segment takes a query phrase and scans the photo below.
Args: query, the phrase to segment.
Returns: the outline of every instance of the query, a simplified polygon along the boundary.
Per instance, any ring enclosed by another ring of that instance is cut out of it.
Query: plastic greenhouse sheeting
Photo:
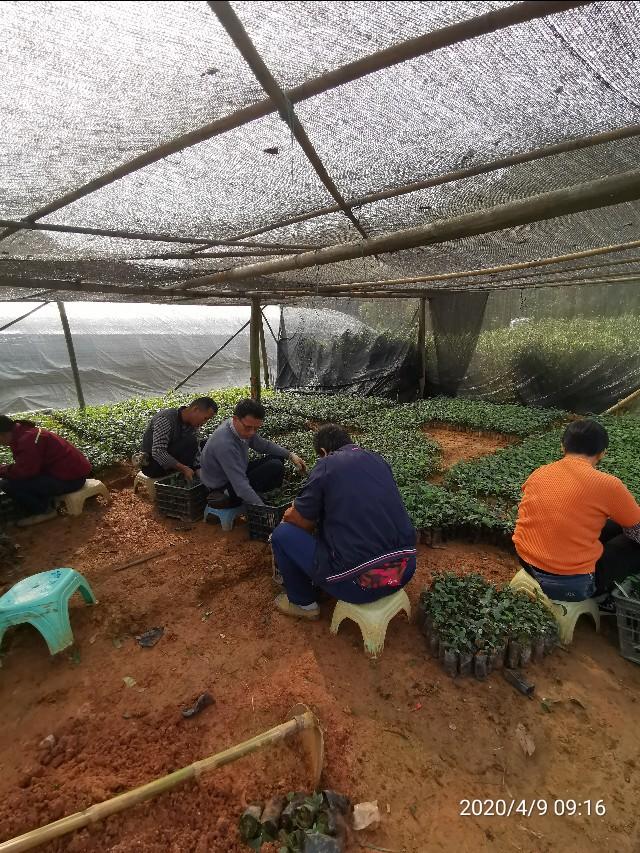
[[[114,402],[136,396],[151,396],[166,393],[209,356],[249,319],[249,308],[220,308],[75,304],[66,305],[83,389],[87,404]],[[56,304],[50,304],[0,334],[0,412],[6,413],[51,407],[58,408],[77,405],[69,358]],[[230,386],[247,385],[249,380],[248,327],[181,389],[186,392],[197,392]],[[0,326],[30,309],[30,303],[0,305]],[[275,366],[275,343],[266,329],[265,340],[273,370]],[[272,327],[277,328],[278,310],[266,308],[265,313]]]

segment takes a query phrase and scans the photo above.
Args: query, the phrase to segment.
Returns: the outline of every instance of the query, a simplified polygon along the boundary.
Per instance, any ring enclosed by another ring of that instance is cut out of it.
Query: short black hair
[[[218,410],[218,405],[212,398],[208,397],[200,397],[193,400],[188,406],[203,410],[213,410],[216,414]]]
[[[333,452],[344,446],[353,443],[350,435],[341,427],[335,424],[325,424],[316,431],[313,439],[315,451],[319,456],[322,449],[327,453]]]
[[[573,421],[567,427],[563,435],[562,444],[566,452],[590,456],[594,456],[604,451],[609,446],[609,437],[605,428],[595,420],[589,419]]]
[[[236,405],[234,411],[234,415],[240,419],[249,416],[263,421],[265,417],[265,410],[264,406],[252,399],[242,399]]]

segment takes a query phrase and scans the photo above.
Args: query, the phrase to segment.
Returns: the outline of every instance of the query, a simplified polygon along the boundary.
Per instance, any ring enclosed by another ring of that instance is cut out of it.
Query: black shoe
[[[599,611],[602,616],[616,616],[616,606],[615,601],[611,595],[608,595],[600,600],[598,603]]]

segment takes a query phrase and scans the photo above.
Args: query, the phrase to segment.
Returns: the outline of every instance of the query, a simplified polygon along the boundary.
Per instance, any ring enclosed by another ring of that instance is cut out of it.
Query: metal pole
[[[264,328],[264,320],[262,310],[260,313],[260,341],[265,388],[269,389],[270,385],[269,370],[266,346]]]
[[[250,340],[250,379],[251,397],[259,403],[261,394],[260,365],[260,339],[261,317],[260,301],[259,297],[253,297],[251,301]]]
[[[426,320],[427,298],[423,295],[420,299],[418,322],[418,343],[417,341],[419,360],[419,390],[421,400],[424,396],[426,378]]]
[[[20,316],[9,322],[0,328],[0,332],[2,332],[34,313],[50,303],[44,302],[37,306],[26,313]]]
[[[207,364],[245,329],[249,325],[249,321],[248,321],[228,339],[210,356],[204,361],[184,379],[173,388],[172,392],[176,391],[181,387]]]
[[[80,379],[71,332],[64,304],[63,302],[58,301],[57,304],[65,337],[76,390],[79,407],[81,409],[85,409],[85,402]]]

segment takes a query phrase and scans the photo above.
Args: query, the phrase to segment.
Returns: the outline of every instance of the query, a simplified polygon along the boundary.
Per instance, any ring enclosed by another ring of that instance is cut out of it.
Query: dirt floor
[[[441,468],[445,470],[460,461],[466,461],[490,454],[516,443],[520,440],[518,437],[496,433],[480,432],[476,433],[458,430],[445,424],[428,424],[423,429],[424,434],[439,444],[442,450]]]
[[[0,839],[6,839],[110,797],[225,748],[286,719],[292,706],[303,701],[317,713],[325,733],[325,784],[348,794],[354,801],[379,800],[382,824],[353,838],[348,851],[383,849],[407,853],[507,851],[585,853],[640,851],[637,810],[640,787],[640,749],[637,732],[640,669],[618,656],[615,628],[607,627],[599,637],[588,624],[579,625],[570,652],[559,650],[527,672],[536,685],[535,699],[524,698],[495,673],[485,682],[450,680],[427,654],[418,627],[397,616],[390,627],[383,656],[376,663],[366,659],[356,626],[345,622],[336,638],[328,633],[332,607],[325,602],[320,622],[303,625],[274,612],[270,560],[265,544],[249,542],[243,522],[231,534],[200,522],[183,531],[179,522],[159,517],[145,500],[135,497],[120,473],[109,506],[91,501],[81,518],[64,518],[15,534],[24,557],[16,573],[3,575],[4,589],[23,575],[58,566],[72,566],[86,575],[100,603],[92,608],[73,600],[71,616],[76,648],[51,659],[40,636],[26,626],[6,634],[0,683],[4,725],[0,730]],[[49,853],[235,853],[241,849],[234,826],[245,802],[304,786],[309,776],[293,740],[289,746],[268,750],[41,848]],[[435,569],[478,570],[496,582],[509,579],[517,566],[509,552],[488,546],[450,542],[439,548],[420,547],[418,574],[408,589],[413,605]],[[511,817],[460,815],[463,800],[479,800],[486,811],[495,800],[515,801]],[[188,721],[180,711],[207,689],[216,703]],[[134,637],[154,626],[164,626],[166,634],[153,649],[139,648]],[[113,566],[160,548],[167,552],[149,563],[114,572]],[[535,753],[525,756],[514,731],[523,722],[535,741]],[[555,801],[579,801],[581,816],[554,816]],[[587,816],[586,800],[604,802],[605,816]],[[523,799],[526,812],[536,802],[530,817],[514,812]],[[51,734],[56,739],[53,748],[41,742]]]

